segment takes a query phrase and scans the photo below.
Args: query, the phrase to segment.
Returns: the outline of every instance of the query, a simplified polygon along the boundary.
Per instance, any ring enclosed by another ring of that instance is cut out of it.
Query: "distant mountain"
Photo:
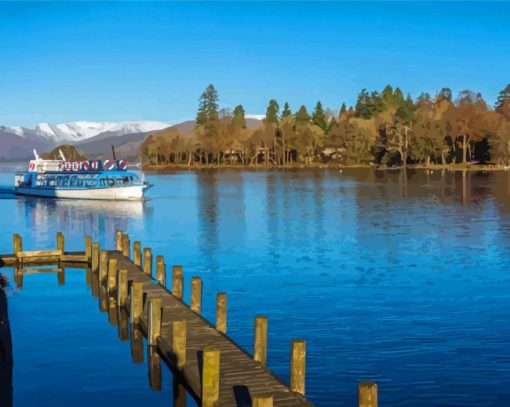
[[[87,156],[93,158],[111,157],[111,146],[114,146],[118,157],[132,160],[138,158],[140,146],[149,134],[171,127],[175,127],[186,137],[190,136],[195,126],[195,121],[191,120],[172,125],[164,122],[148,121],[114,123],[110,122],[96,122],[80,121],[55,125],[46,123],[42,123],[33,128],[0,126],[0,158],[9,159],[19,158],[24,159],[32,156],[32,149],[37,149],[40,153],[49,151],[61,144],[68,144],[75,145],[77,149]],[[246,122],[248,128],[254,128],[261,124],[261,116],[255,115],[247,115]]]

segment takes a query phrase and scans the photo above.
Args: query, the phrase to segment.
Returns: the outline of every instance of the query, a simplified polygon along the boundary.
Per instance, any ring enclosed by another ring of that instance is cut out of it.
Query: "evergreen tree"
[[[510,100],[510,84],[509,84],[500,92],[499,93],[495,107],[497,109],[498,109],[502,108],[505,103],[505,102]]]
[[[324,111],[322,105],[320,101],[318,101],[315,108],[312,117],[312,123],[318,126],[323,130],[326,131],[327,127],[327,123]]]
[[[430,94],[427,92],[423,92],[417,97],[417,101],[420,102],[431,102],[432,98]]]
[[[342,117],[343,114],[346,113],[347,110],[345,102],[343,102],[341,106],[340,111],[339,117]]]
[[[218,97],[217,92],[214,86],[211,83],[202,94],[199,100],[199,106],[196,121],[197,125],[209,126],[218,119]]]
[[[237,105],[234,110],[232,122],[237,126],[242,128],[246,128],[245,111],[242,105]]]
[[[356,116],[364,118],[370,118],[371,116],[370,105],[370,96],[367,90],[366,89],[362,89],[358,96],[355,107],[356,112]]]
[[[285,102],[284,109],[281,115],[282,119],[283,118],[290,116],[292,114],[289,106],[288,102]]]
[[[276,100],[272,99],[271,99],[267,108],[266,113],[266,122],[271,123],[278,123],[279,106]]]
[[[310,121],[310,117],[304,105],[302,105],[296,114],[294,118],[294,121],[296,125],[301,125],[308,124]]]

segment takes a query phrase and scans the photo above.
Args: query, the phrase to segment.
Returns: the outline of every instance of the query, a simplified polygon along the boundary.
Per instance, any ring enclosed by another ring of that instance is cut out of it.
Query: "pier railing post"
[[[90,236],[86,236],[85,239],[85,256],[87,257],[87,261],[89,262],[91,261],[92,251],[92,237]]]
[[[118,281],[117,286],[118,284],[117,297],[117,302],[119,306],[124,306],[127,304],[128,290],[128,270],[126,269],[120,269],[118,272]]]
[[[132,323],[137,323],[143,311],[143,282],[133,282],[131,286],[131,304],[130,317]]]
[[[160,255],[156,257],[156,279],[164,288],[166,285],[166,266],[164,262],[164,257]]]
[[[201,311],[202,301],[202,281],[200,277],[192,277],[191,282],[191,307],[190,307],[192,311],[198,313],[199,315]]]
[[[183,277],[182,266],[178,265],[174,265],[172,269],[172,293],[177,299],[182,300],[183,294]]]
[[[216,327],[217,331],[222,332],[220,333],[226,334],[227,330],[227,297],[226,293],[217,293],[216,310]]]
[[[63,254],[64,252],[64,237],[63,233],[59,231],[56,235],[57,246],[57,250],[60,250]]]
[[[143,268],[144,273],[150,276],[152,275],[152,253],[150,248],[144,248],[144,252],[143,250],[144,255]]]
[[[252,407],[273,407],[273,396],[269,395],[254,395],[252,398]]]
[[[372,382],[363,382],[358,385],[358,391],[359,407],[378,407],[378,395],[377,384]]]
[[[292,343],[291,357],[290,372],[290,382],[291,390],[304,396],[305,392],[305,374],[306,352],[306,342],[303,340],[294,340]]]
[[[213,407],[218,405],[220,380],[220,350],[206,347],[203,352],[202,382],[202,396],[201,398],[203,407]]]
[[[181,320],[172,322],[172,349],[176,356],[177,360],[177,367],[181,368],[185,366],[186,362],[187,333],[186,320],[185,319]]]
[[[158,337],[160,336],[162,311],[161,310],[161,298],[156,298],[154,297],[149,299],[149,307],[148,330],[148,342],[150,346],[156,346]]]
[[[139,241],[135,241],[133,245],[133,263],[137,266],[141,266],[142,262],[141,261],[141,242]]]
[[[255,318],[254,335],[254,353],[253,357],[255,361],[259,362],[263,365],[266,366],[267,350],[267,326],[268,322],[267,317],[262,316],[258,316]]]
[[[110,258],[108,264],[108,289],[110,292],[116,288],[117,280],[117,267],[118,263],[117,258]]]
[[[92,255],[91,264],[92,272],[94,273],[98,273],[99,269],[99,256],[100,258],[99,249],[99,243],[96,242],[92,244]]]
[[[121,246],[122,244],[122,254],[129,259],[130,257],[130,240],[128,235],[126,234],[125,233],[122,237]]]
[[[16,234],[13,235],[13,250],[15,255],[17,256],[20,251],[21,253],[22,249],[22,239],[20,235],[16,233]]]
[[[118,230],[117,230],[115,234],[115,242],[116,250],[118,251],[122,251],[122,235],[123,235],[122,231]]]
[[[108,252],[105,250],[101,250],[100,253],[100,257],[99,276],[99,280],[102,284],[107,278],[108,272]]]

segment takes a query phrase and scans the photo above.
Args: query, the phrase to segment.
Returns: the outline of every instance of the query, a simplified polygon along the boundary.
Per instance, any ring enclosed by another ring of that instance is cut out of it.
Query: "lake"
[[[203,312],[208,320],[215,321],[215,295],[220,290],[228,293],[228,334],[251,353],[253,344],[253,322],[256,315],[268,315],[268,367],[288,382],[291,340],[303,337],[307,342],[306,396],[318,406],[356,406],[358,383],[363,380],[377,381],[381,406],[510,406],[510,174],[506,172],[473,173],[415,170],[378,171],[371,169],[263,171],[213,170],[147,176],[154,185],[147,202],[83,202],[12,197],[6,190],[12,183],[12,167],[3,168],[0,174],[0,185],[5,189],[0,202],[1,223],[0,252],[12,252],[12,232],[21,233],[25,249],[55,247],[55,232],[64,231],[69,250],[83,250],[85,234],[113,249],[114,231],[119,228],[166,258],[166,264],[183,264],[185,280],[185,301],[189,301],[190,276],[202,276],[204,289]],[[86,286],[84,270],[67,270],[65,286],[59,286],[54,273],[25,276],[23,290],[8,290],[14,354],[14,406],[47,405],[170,405],[172,398],[172,375],[164,366],[162,392],[151,391],[147,380],[147,363],[135,364],[131,361],[129,341],[122,342]],[[3,269],[10,279],[13,270]]]

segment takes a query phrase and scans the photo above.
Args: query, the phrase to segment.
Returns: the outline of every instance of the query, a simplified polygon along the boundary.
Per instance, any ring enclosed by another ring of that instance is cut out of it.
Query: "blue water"
[[[13,231],[23,234],[24,248],[46,248],[55,245],[55,232],[64,231],[68,249],[83,250],[84,236],[90,234],[102,244],[113,248],[114,229],[121,228],[166,259],[167,264],[183,264],[187,300],[191,276],[204,278],[204,315],[214,322],[216,292],[228,293],[228,333],[238,343],[252,352],[254,316],[262,314],[269,317],[268,367],[288,381],[290,342],[299,337],[307,340],[306,396],[318,406],[354,406],[357,399],[357,383],[363,380],[377,381],[381,406],[510,406],[510,175],[506,173],[473,174],[409,171],[406,177],[398,171],[353,170],[251,171],[221,170],[148,176],[155,185],[147,202],[112,203],[13,198],[0,200],[1,227],[0,252],[11,252]],[[26,275],[23,289],[8,294],[14,345],[14,397],[16,406],[84,404],[169,405],[172,399],[171,374],[163,368],[163,392],[150,391],[147,380],[147,363],[136,365],[131,362],[129,344],[118,340],[116,328],[110,325],[86,286],[84,272],[67,270],[65,286],[58,286],[56,275]],[[0,186],[12,183],[11,172],[0,173]]]

